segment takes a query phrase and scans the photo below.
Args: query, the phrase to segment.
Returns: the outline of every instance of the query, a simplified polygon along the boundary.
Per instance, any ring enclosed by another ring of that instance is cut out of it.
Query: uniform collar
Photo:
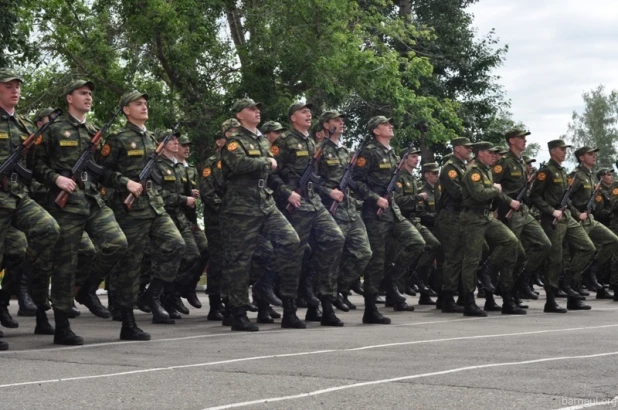
[[[562,165],[558,164],[555,160],[551,159],[550,159],[547,164],[548,165],[552,165],[561,169],[563,168]]]
[[[239,133],[240,133],[246,136],[250,137],[254,139],[258,139],[258,138],[261,134],[259,130],[257,130],[257,134],[253,133],[253,132],[246,128],[241,126],[239,129]]]
[[[522,158],[521,157],[517,157],[510,149],[505,156],[515,160],[518,162],[522,162]]]
[[[132,129],[132,130],[138,132],[141,136],[141,134],[145,134],[147,131],[146,127],[142,128],[135,124],[129,121],[127,121],[126,126],[127,128]]]
[[[586,166],[582,165],[578,165],[578,170],[583,172],[584,173],[589,176],[591,173],[591,169],[588,169]]]
[[[83,122],[78,119],[72,115],[68,113],[67,112],[66,117],[70,124],[74,126],[85,125],[87,120],[85,119]]]
[[[453,156],[452,159],[453,162],[465,168],[466,164],[463,160],[455,156]]]
[[[304,134],[300,131],[294,128],[291,128],[290,132],[294,134],[297,136],[302,138],[306,140],[307,139],[309,138],[309,134]]]

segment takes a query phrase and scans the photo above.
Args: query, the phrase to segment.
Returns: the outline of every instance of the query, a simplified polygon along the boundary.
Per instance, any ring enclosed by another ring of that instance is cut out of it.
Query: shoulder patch
[[[108,144],[104,144],[101,150],[101,155],[104,157],[108,157],[111,152],[111,146]]]
[[[481,180],[481,176],[480,173],[476,172],[475,172],[471,174],[470,178],[473,182],[477,182]]]
[[[603,202],[603,197],[601,195],[597,195],[595,198],[595,200],[598,204],[599,203]]]
[[[614,188],[612,192],[612,195],[617,196],[618,194],[618,188]]]
[[[458,175],[456,171],[454,170],[450,170],[448,173],[449,178],[453,179],[457,178]]]
[[[397,186],[401,189],[403,187],[402,183],[398,181],[396,184],[397,184]]]
[[[499,174],[503,172],[503,167],[500,165],[496,165],[495,167],[494,165],[493,171],[494,173]]]
[[[41,144],[43,139],[43,135],[42,134],[38,136],[34,143],[35,145],[39,145]]]
[[[207,167],[203,169],[202,176],[205,178],[210,176],[212,172],[210,167]]]
[[[537,180],[542,181],[544,181],[545,180],[547,176],[545,172],[539,172],[537,175]]]
[[[270,150],[273,156],[278,156],[280,152],[280,150],[278,146],[273,145]]]
[[[222,164],[220,160],[219,160],[216,165],[217,167],[217,169],[222,169]]]
[[[366,159],[363,157],[359,157],[356,162],[356,166],[360,167],[364,167],[366,164]]]
[[[227,147],[228,151],[232,152],[239,148],[239,144],[237,142],[233,141],[229,143]]]

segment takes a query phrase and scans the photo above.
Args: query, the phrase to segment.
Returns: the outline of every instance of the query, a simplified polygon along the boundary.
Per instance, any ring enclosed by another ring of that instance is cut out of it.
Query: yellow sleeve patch
[[[458,175],[456,171],[454,170],[450,170],[448,173],[449,178],[453,179],[457,178]]]
[[[544,181],[545,180],[547,176],[545,172],[539,172],[537,175],[537,180],[542,181]]]
[[[501,165],[497,165],[493,168],[493,172],[497,174],[499,174],[503,172],[503,167]]]
[[[227,149],[231,152],[235,151],[239,146],[238,143],[233,141],[229,143]]]
[[[360,167],[364,167],[366,164],[366,159],[362,157],[359,157],[356,162],[356,166]]]
[[[477,182],[481,180],[481,176],[480,173],[476,172],[475,172],[471,174],[470,178],[473,182]]]
[[[203,169],[202,177],[203,176],[205,178],[210,176],[212,172],[210,167],[207,167]]]
[[[111,147],[109,144],[106,144],[102,147],[101,151],[101,155],[104,157],[108,157],[111,152]]]

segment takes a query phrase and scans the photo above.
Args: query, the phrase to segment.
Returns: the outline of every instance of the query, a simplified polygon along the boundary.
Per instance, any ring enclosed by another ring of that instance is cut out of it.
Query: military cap
[[[234,118],[230,118],[222,123],[221,126],[221,131],[223,136],[226,136],[223,134],[233,128],[237,128],[241,127],[241,126],[240,122],[236,119]]]
[[[368,123],[367,125],[369,133],[370,132],[372,132],[378,125],[386,123],[390,123],[392,122],[392,118],[388,118],[384,116],[376,116],[372,118],[371,118]]]
[[[509,152],[509,149],[501,145],[496,147],[498,149],[498,153],[503,155]]]
[[[124,107],[128,105],[132,102],[142,97],[146,99],[147,100],[149,99],[148,94],[140,92],[136,90],[134,90],[126,93],[121,96],[119,103],[121,107]]]
[[[346,116],[347,115],[337,112],[339,111],[329,110],[331,111],[326,111],[321,114],[318,120],[318,123],[321,124],[335,118],[345,118]]]
[[[409,155],[411,155],[415,154],[419,155],[421,154],[421,150],[420,149],[412,148],[412,149],[409,153]],[[408,153],[406,148],[400,152],[400,156],[402,157]]]
[[[507,142],[511,138],[516,138],[523,137],[527,136],[531,134],[529,131],[527,131],[517,128],[509,130],[505,134],[505,138]]]
[[[548,142],[548,149],[550,150],[554,148],[560,147],[567,148],[571,148],[572,146],[565,143],[565,141],[561,139],[556,139],[558,140],[553,140]]]
[[[273,121],[269,121],[265,123],[264,123],[261,129],[261,133],[265,134],[269,132],[280,131],[284,131],[287,129],[278,122]]]
[[[522,158],[524,163],[529,164],[530,164],[537,161],[536,159],[528,157],[529,156],[523,156]]]
[[[155,137],[157,142],[160,143],[164,140],[166,136],[170,135],[172,131],[171,129],[164,129],[166,130],[161,130],[155,131],[154,135]],[[180,132],[177,131],[174,135],[177,139],[180,135]]]
[[[480,151],[484,151],[485,150],[493,152],[498,152],[499,149],[496,147],[490,142],[484,141],[480,141],[482,142],[478,142],[473,145],[473,150],[476,154]]]
[[[602,168],[604,169],[600,169],[596,174],[597,179],[599,180],[605,175],[609,173],[614,173],[614,170],[610,168]]]
[[[439,172],[439,165],[435,162],[431,162],[433,163],[426,163],[422,165],[422,173],[431,172]]]
[[[323,129],[323,124],[318,121],[313,124],[310,129],[310,132],[314,134],[314,135],[318,132],[322,131]]]
[[[473,145],[469,138],[465,137],[461,137],[451,140],[451,143],[453,147],[458,146],[465,146],[469,147]]]
[[[65,87],[63,96],[64,95],[65,96],[70,94],[75,90],[84,86],[88,86],[92,92],[93,91],[95,90],[95,85],[92,81],[86,80],[75,80],[73,81],[72,81]]]
[[[41,121],[46,117],[53,113],[56,109],[49,107],[41,109],[40,110],[36,112],[34,117],[33,118],[33,122],[37,123],[35,122]]]
[[[255,102],[253,99],[249,98],[243,98],[238,100],[233,104],[232,109],[231,109],[233,113],[237,113],[241,111],[246,108],[252,108],[256,107],[261,108],[262,104],[261,102]]]
[[[183,134],[178,137],[178,143],[181,145],[187,145],[192,144],[192,142],[189,138],[188,136]]]
[[[220,139],[225,139],[226,137],[223,133],[217,132],[214,136],[214,140],[216,141]]]
[[[6,83],[15,80],[19,80],[17,81],[24,83],[23,78],[18,75],[15,71],[9,68],[0,68],[0,83]]]
[[[288,110],[288,118],[292,116],[295,112],[300,110],[306,107],[307,108],[311,110],[313,107],[313,105],[309,103],[298,102],[294,102],[296,103],[291,104]]]
[[[587,153],[594,153],[599,152],[599,148],[593,148],[588,146],[584,146],[576,150],[574,154],[576,158],[580,158],[578,157]]]

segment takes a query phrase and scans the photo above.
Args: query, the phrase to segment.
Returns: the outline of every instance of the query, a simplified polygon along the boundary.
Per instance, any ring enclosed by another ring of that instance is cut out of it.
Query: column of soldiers
[[[208,319],[240,331],[259,331],[246,312],[257,311],[257,323],[271,323],[280,318],[282,328],[305,329],[307,322],[318,322],[323,326],[344,326],[334,309],[344,312],[358,308],[349,299],[351,288],[364,295],[363,324],[391,324],[377,307],[383,293],[393,311],[414,311],[404,295],[420,292],[419,305],[435,305],[440,312],[479,316],[498,310],[505,314],[527,314],[522,299],[539,299],[531,284],[543,285],[546,295],[545,312],[552,313],[591,309],[583,302],[592,290],[598,299],[618,299],[618,188],[611,169],[595,170],[598,149],[583,146],[573,153],[579,166],[569,175],[562,166],[570,147],[561,140],[549,141],[550,161],[537,170],[532,167],[534,160],[522,156],[529,132],[517,129],[505,133],[506,148],[461,137],[451,141],[453,152],[441,165],[426,162],[419,171],[420,150],[410,149],[397,154],[392,144],[396,137],[392,119],[378,115],[368,122],[366,137],[353,153],[341,144],[346,116],[338,111],[326,110],[314,121],[311,104],[296,102],[288,109],[289,130],[273,120],[262,123],[261,104],[247,98],[234,102],[231,115],[214,137],[216,150],[199,171],[188,163],[191,141],[177,130],[149,131],[148,94],[133,90],[123,95],[118,104],[126,123],[93,146],[101,130],[86,119],[93,102],[94,82],[77,80],[65,87],[62,114],[51,108],[38,111],[34,123],[16,113],[23,80],[10,69],[0,69],[0,165],[38,128],[53,119],[23,157],[19,167],[0,176],[0,261],[6,272],[0,292],[0,324],[13,329],[19,325],[7,308],[12,294],[18,295],[21,315],[35,315],[35,334],[53,336],[54,344],[81,345],[85,341],[72,330],[69,320],[79,314],[73,300],[87,307],[95,316],[121,321],[121,340],[149,340],[151,336],[136,325],[134,308],[150,313],[154,324],[172,324],[190,312],[182,298],[195,308],[203,307],[195,289],[205,270],[209,305]],[[103,306],[96,293],[104,280],[108,291],[109,307]],[[204,231],[198,226],[196,199],[203,201]],[[483,310],[475,302],[476,287],[486,295]],[[566,309],[558,305],[556,297],[567,296]],[[297,315],[299,306],[307,309],[303,320]],[[76,171],[76,164],[86,158],[85,166]],[[494,295],[502,296],[502,306],[497,305]],[[52,308],[54,323],[50,323],[47,312]],[[283,306],[282,316],[271,306]],[[0,340],[0,350],[9,346]]]

